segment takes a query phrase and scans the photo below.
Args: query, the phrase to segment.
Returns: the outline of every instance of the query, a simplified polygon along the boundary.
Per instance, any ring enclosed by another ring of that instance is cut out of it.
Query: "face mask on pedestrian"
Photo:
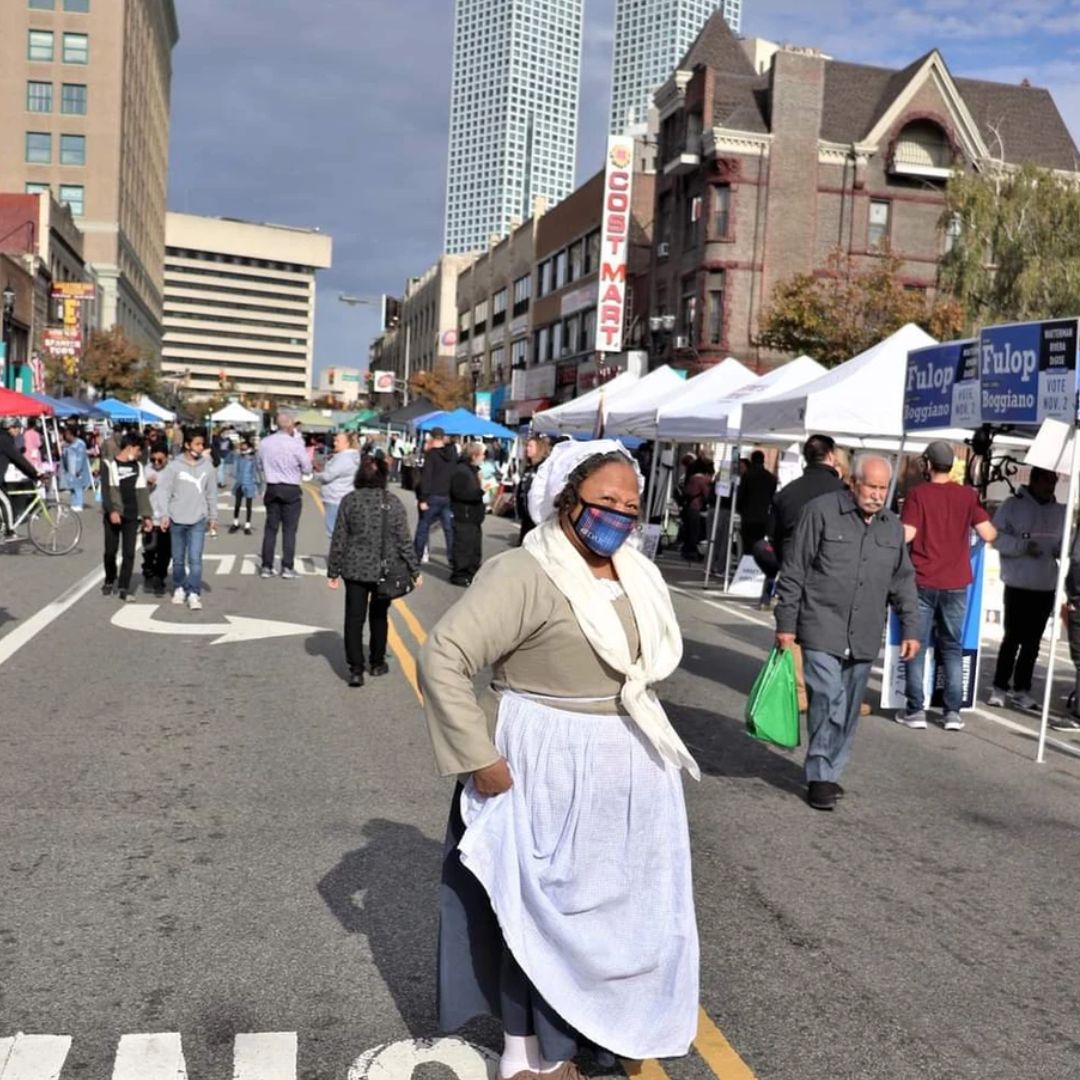
[[[605,558],[610,558],[621,548],[635,528],[638,520],[636,515],[614,510],[610,508],[582,501],[578,515],[571,523],[575,534],[584,546],[595,555]]]

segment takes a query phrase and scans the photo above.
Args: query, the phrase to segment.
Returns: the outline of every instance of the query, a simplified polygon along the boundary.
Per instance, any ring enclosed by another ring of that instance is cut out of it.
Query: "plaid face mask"
[[[581,511],[573,524],[574,531],[585,547],[600,557],[608,558],[615,554],[630,536],[637,524],[637,516],[594,504],[583,502]]]

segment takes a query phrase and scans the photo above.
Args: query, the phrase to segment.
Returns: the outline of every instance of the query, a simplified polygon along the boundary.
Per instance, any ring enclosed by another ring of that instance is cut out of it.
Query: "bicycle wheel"
[[[28,531],[30,540],[36,549],[46,555],[55,556],[67,554],[75,548],[81,537],[82,525],[81,516],[62,504],[49,505],[41,504],[30,517]]]

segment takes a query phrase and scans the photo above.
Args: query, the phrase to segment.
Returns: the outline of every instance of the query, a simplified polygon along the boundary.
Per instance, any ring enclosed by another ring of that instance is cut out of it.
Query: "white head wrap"
[[[623,445],[617,441],[601,439],[584,442],[568,441],[556,445],[538,470],[529,491],[528,508],[530,517],[537,525],[555,514],[555,501],[565,488],[570,474],[583,462],[595,456],[616,452],[623,454],[628,463],[634,467],[640,492],[644,481],[636,462]]]

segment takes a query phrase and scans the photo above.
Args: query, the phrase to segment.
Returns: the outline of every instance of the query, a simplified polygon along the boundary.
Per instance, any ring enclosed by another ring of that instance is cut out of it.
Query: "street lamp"
[[[11,330],[13,321],[16,296],[15,292],[11,285],[7,283],[2,293],[2,340],[4,347],[5,371],[4,385],[15,390],[16,386],[14,359],[12,353]]]

